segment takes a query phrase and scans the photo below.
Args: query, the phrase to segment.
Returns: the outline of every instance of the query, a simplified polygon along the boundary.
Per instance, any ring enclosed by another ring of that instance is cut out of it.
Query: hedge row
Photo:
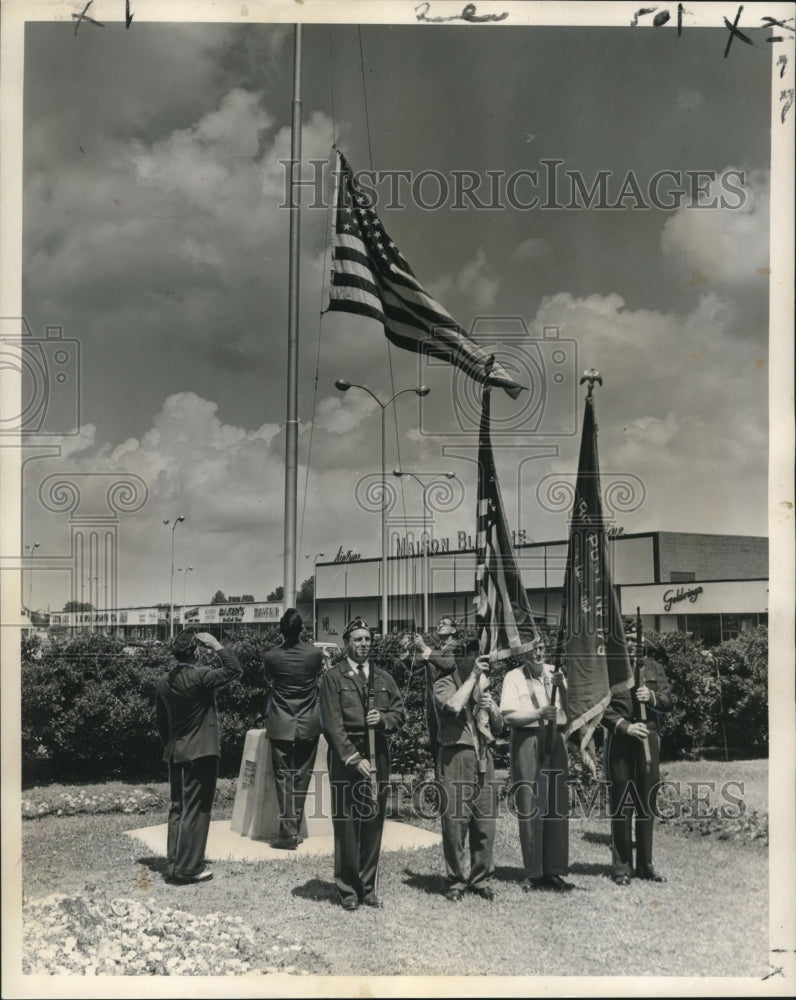
[[[163,780],[166,772],[155,722],[155,692],[158,679],[173,662],[166,646],[126,647],[120,641],[98,634],[84,634],[44,646],[35,638],[23,641],[21,722],[23,782],[26,786],[44,781]],[[708,658],[697,640],[676,632],[659,636],[670,657],[668,672],[677,705],[662,727],[665,758],[696,758],[706,753],[723,754],[725,745],[735,757],[767,754],[767,631],[760,628],[712,649]],[[230,640],[243,665],[242,679],[219,694],[221,716],[222,776],[237,776],[246,731],[262,726],[266,697],[261,663],[266,651],[281,640],[275,629],[259,632],[240,626]],[[398,659],[398,638],[391,636],[375,644],[373,660],[391,671],[405,699],[409,721],[392,741],[394,772],[421,776],[433,766],[429,751],[424,708],[425,681],[422,669],[410,674]],[[495,744],[497,766],[507,766],[506,742],[504,738]],[[493,673],[493,689],[497,700],[508,663]]]

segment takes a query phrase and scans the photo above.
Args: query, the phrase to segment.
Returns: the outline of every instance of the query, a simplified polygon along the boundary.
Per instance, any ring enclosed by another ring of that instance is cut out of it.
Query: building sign
[[[334,563],[344,563],[360,561],[362,557],[358,552],[350,549],[344,552],[342,546],[340,546],[334,558]]]
[[[422,555],[426,550],[429,554],[448,553],[452,551],[467,552],[475,550],[474,535],[460,529],[456,534],[454,550],[450,537],[435,538],[431,537],[395,536],[396,546],[396,556],[403,557]],[[511,531],[512,543],[515,548],[525,546],[528,542],[526,529]]]
[[[231,604],[194,606],[186,608],[183,616],[178,608],[174,608],[174,621],[185,625],[253,623],[258,622],[278,622],[284,613],[284,604],[280,602]],[[148,626],[155,627],[168,621],[169,609],[153,607],[105,611],[51,613],[50,620],[51,626],[84,627]]]
[[[284,606],[282,602],[265,602],[261,603],[244,603],[195,606],[185,610],[184,625],[199,624],[241,624],[259,622],[278,622],[284,613]]]
[[[687,589],[682,587],[676,589],[670,589],[664,592],[663,596],[664,610],[668,613],[673,605],[682,601],[687,600],[691,603],[695,603],[698,597],[703,591],[703,586],[695,586],[697,587]]]

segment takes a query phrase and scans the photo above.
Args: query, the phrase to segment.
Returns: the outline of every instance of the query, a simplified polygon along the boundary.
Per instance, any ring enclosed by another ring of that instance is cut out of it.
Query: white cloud
[[[743,184],[732,172],[736,168],[726,167],[714,181],[705,185],[706,195],[699,200],[709,205],[715,198],[719,203],[713,208],[680,208],[671,215],[664,224],[661,236],[662,251],[671,265],[689,276],[689,284],[709,283],[732,288],[739,285],[757,287],[766,292],[768,287],[770,194],[768,170],[758,169],[745,172]],[[731,184],[741,192],[726,190],[726,180],[729,176]],[[722,198],[727,207],[721,207]]]
[[[519,244],[512,253],[512,258],[516,260],[529,260],[540,259],[549,256],[552,249],[552,243],[547,239],[530,237]]]
[[[466,262],[455,276],[445,276],[428,284],[428,290],[445,308],[455,316],[457,311],[455,304],[450,303],[451,298],[468,303],[478,309],[486,309],[494,304],[500,284],[499,280],[490,270],[485,250],[479,247],[472,258]]]

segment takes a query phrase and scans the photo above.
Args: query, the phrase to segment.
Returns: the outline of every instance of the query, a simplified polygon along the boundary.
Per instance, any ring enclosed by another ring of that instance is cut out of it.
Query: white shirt
[[[369,677],[369,665],[367,661],[361,665],[347,656],[347,660],[350,667],[356,675],[360,675],[360,665],[362,668],[361,675],[366,682]]]
[[[549,664],[543,664],[541,675],[536,679],[529,670],[530,681],[526,675],[524,668],[515,668],[505,675],[501,693],[500,712],[519,711],[525,714],[536,708],[531,694],[532,690],[539,708],[543,708],[551,703],[552,685],[550,681],[555,668]],[[557,696],[557,722],[560,726],[566,723],[566,717]],[[538,728],[540,722],[536,720],[518,728]]]

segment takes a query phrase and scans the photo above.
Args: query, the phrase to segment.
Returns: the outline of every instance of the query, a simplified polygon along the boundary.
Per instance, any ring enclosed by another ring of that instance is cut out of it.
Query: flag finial
[[[580,385],[588,381],[588,387],[587,398],[591,398],[593,395],[593,387],[596,381],[602,386],[603,382],[601,375],[597,370],[592,368],[584,372],[580,380]]]

